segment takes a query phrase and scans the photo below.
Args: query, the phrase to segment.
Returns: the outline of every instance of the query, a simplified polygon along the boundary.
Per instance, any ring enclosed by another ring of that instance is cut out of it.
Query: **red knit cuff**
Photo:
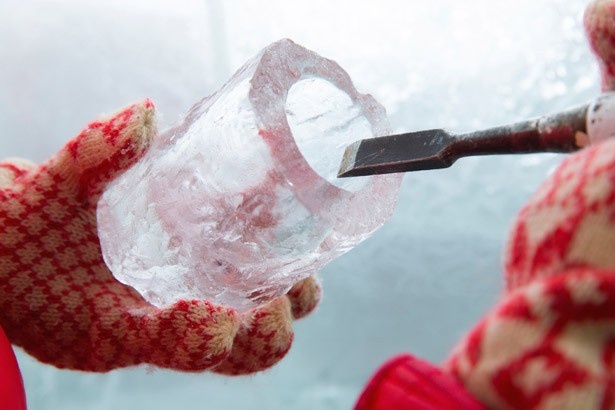
[[[405,409],[425,410],[450,409],[485,410],[484,406],[473,397],[455,380],[438,368],[424,361],[403,353],[389,360],[372,376],[355,406],[355,410],[365,410],[384,409],[388,410]]]

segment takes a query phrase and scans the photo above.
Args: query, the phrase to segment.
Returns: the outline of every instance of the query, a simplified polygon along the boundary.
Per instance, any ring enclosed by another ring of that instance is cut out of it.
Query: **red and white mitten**
[[[255,372],[272,366],[289,351],[293,339],[292,320],[304,316],[314,309],[320,297],[320,287],[315,279],[309,278],[299,283],[285,296],[243,314],[228,307],[215,305],[203,300],[185,300],[163,309],[148,304],[135,290],[116,281],[103,261],[97,235],[96,206],[105,185],[138,160],[146,151],[155,132],[154,104],[147,100],[131,106],[104,120],[93,122],[51,159],[38,166],[22,160],[0,161],[0,324],[13,344],[20,346],[41,361],[65,368],[99,372],[142,363],[185,371],[211,370],[227,374],[239,374]]]
[[[446,367],[474,395],[493,409],[615,409],[615,138],[611,138],[567,158],[542,186],[518,216],[509,240],[506,263],[507,292],[500,304],[479,323],[456,349]],[[604,91],[615,91],[615,0],[597,0],[588,6],[585,16],[585,25],[590,42],[600,62]]]
[[[602,141],[569,157],[543,185],[519,214],[510,235],[506,257],[507,289],[500,303],[461,341],[441,370],[413,358],[399,359],[386,365],[373,377],[357,404],[357,410],[389,408],[446,409],[476,409],[486,407],[492,409],[615,409],[615,137],[615,130],[606,132]],[[615,91],[615,0],[595,0],[587,7],[585,24],[590,43],[599,60],[604,91]]]
[[[615,138],[567,158],[519,214],[511,236],[507,259],[508,289],[501,302],[470,333],[455,350],[446,367],[466,388],[491,409],[600,409],[615,408]]]

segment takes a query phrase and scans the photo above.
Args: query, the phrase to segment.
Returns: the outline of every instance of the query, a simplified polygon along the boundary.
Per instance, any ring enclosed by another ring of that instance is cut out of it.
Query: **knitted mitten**
[[[460,343],[444,366],[445,374],[435,367],[414,358],[400,358],[384,365],[370,380],[356,406],[356,410],[373,410],[383,408],[448,409],[477,409],[482,407],[473,397],[492,409],[598,409],[615,408],[615,137],[567,158],[520,213],[511,235],[507,259],[508,289],[501,301]]]
[[[162,310],[149,304],[134,290],[116,281],[103,261],[97,235],[96,206],[105,185],[141,157],[147,149],[155,130],[154,108],[151,102],[145,101],[127,108],[105,120],[93,122],[55,156],[39,166],[20,160],[0,161],[0,323],[12,343],[21,347],[40,360],[58,367],[91,371],[107,371],[115,368],[145,363],[167,368],[189,371],[211,370],[227,374],[239,374],[259,371],[275,364],[289,349],[293,338],[292,319],[302,317],[315,308],[320,296],[320,287],[312,277],[299,283],[286,295],[242,315],[230,307],[216,305],[203,300],[184,300]]]
[[[446,367],[471,392],[492,409],[602,409],[615,408],[615,138],[611,138],[566,159],[533,197],[518,216],[510,236],[506,258],[507,292],[499,305],[478,324],[456,349]],[[585,15],[586,30],[592,46],[600,61],[603,89],[607,91],[615,90],[615,0],[596,0],[588,8]]]
[[[533,197],[519,215],[511,235],[507,259],[508,289],[501,302],[470,333],[457,348],[447,364],[447,369],[491,409],[575,409],[612,408],[615,404],[615,139],[611,139],[568,158]]]

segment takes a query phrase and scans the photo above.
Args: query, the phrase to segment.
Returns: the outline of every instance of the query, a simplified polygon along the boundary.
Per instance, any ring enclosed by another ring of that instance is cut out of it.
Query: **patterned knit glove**
[[[532,198],[519,215],[510,236],[506,259],[507,291],[502,301],[460,344],[445,367],[478,398],[492,409],[615,409],[615,137],[610,139],[567,158]],[[592,47],[600,60],[603,90],[615,91],[615,0],[596,0],[588,8],[585,15],[585,25]]]
[[[568,158],[534,196],[519,215],[512,233],[507,258],[508,289],[499,305],[480,322],[457,348],[446,368],[461,381],[467,389],[493,409],[590,409],[615,408],[615,139],[611,139]]]
[[[211,370],[226,374],[239,374],[255,372],[273,366],[289,349],[293,338],[292,319],[304,316],[315,308],[320,296],[320,287],[312,277],[299,283],[286,295],[244,314],[201,300],[184,300],[162,310],[149,304],[134,290],[116,281],[103,261],[97,235],[96,208],[99,197],[106,184],[141,157],[147,149],[155,130],[154,108],[151,102],[145,101],[127,108],[108,119],[92,123],[50,160],[37,166],[22,160],[0,161],[0,323],[11,341],[42,361],[63,368],[100,372],[141,363],[185,371]]]

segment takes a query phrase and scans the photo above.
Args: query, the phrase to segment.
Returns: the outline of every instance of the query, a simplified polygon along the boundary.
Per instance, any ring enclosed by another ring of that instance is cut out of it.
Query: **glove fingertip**
[[[603,91],[611,91],[615,90],[615,0],[594,0],[587,6],[584,17],[584,24],[586,33],[591,47],[593,51],[598,59],[602,75],[602,85]]]
[[[216,373],[228,375],[240,375],[249,374],[265,370],[273,366],[285,356],[291,348],[294,337],[292,326],[292,315],[288,298],[280,297],[267,304],[252,310],[244,314],[241,326],[234,340],[231,354],[219,365],[211,369]]]
[[[306,316],[315,310],[319,303],[322,297],[322,289],[319,281],[315,276],[311,276],[295,284],[288,293],[287,296],[291,304],[291,308],[292,314],[295,319],[300,319]]]
[[[55,175],[80,191],[84,191],[95,201],[107,184],[139,160],[147,150],[156,132],[155,109],[153,103],[147,99],[123,109],[107,118],[90,123],[79,135],[72,140],[44,167],[48,173]]]
[[[206,301],[193,300],[189,301],[180,301],[167,308],[157,310],[143,322],[143,332],[150,348],[149,356],[143,361],[161,367],[190,372],[202,371],[217,365],[227,358],[231,351],[234,339],[240,325],[239,314],[233,309],[216,305]]]
[[[148,99],[131,106],[119,112],[109,120],[102,123],[92,123],[85,132],[89,132],[93,138],[83,138],[77,159],[80,165],[81,173],[81,185],[88,184],[91,196],[101,193],[107,183],[113,180],[140,159],[148,149],[156,132],[155,109],[153,103]]]

